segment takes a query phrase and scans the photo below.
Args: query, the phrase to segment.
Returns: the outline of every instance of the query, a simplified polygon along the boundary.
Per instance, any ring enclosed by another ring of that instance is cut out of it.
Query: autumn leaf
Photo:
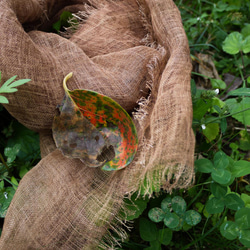
[[[103,170],[116,170],[124,168],[132,161],[137,150],[138,140],[135,127],[131,118],[122,107],[110,98],[93,91],[85,90],[69,90],[66,85],[67,80],[72,77],[72,72],[64,78],[63,84],[66,95],[59,109],[59,114],[55,116],[53,124],[53,136],[57,146],[64,154],[69,157],[78,158],[91,167],[102,167]]]

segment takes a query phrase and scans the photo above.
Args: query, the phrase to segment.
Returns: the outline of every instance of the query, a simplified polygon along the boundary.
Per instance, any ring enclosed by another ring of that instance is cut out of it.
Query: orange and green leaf
[[[131,118],[125,110],[120,105],[110,98],[106,96],[93,91],[79,89],[71,91],[66,87],[66,81],[72,76],[72,72],[64,78],[63,84],[66,95],[66,97],[61,106],[60,111],[60,115],[55,118],[56,127],[63,127],[63,135],[67,134],[67,130],[72,134],[72,128],[79,133],[74,138],[75,140],[81,138],[79,145],[76,146],[77,154],[72,150],[67,150],[72,152],[72,158],[76,155],[87,164],[93,166],[101,166],[104,171],[116,170],[124,168],[126,166],[132,161],[137,150],[138,142],[137,134],[135,126]],[[65,119],[65,110],[70,109],[66,113],[71,113],[72,119],[66,125],[64,120],[59,123],[58,120]],[[81,122],[78,122],[78,117],[80,117]],[[58,139],[58,136],[54,136],[55,140]],[[80,125],[81,123],[81,128],[76,128]],[[62,143],[62,139],[59,139],[61,141],[60,146]],[[97,137],[99,141],[95,141]]]

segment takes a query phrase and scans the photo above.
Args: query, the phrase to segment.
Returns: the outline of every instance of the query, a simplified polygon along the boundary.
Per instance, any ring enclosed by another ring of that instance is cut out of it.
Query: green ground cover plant
[[[0,109],[0,124],[1,128],[0,145],[0,225],[2,225],[5,216],[10,203],[21,179],[39,160],[40,158],[39,137],[37,133],[31,131],[19,123],[10,116],[1,106]]]
[[[35,132],[31,131],[19,123],[8,114],[1,104],[0,105],[0,134],[1,132],[0,141],[0,224],[3,225],[3,220],[6,214],[11,201],[18,186],[20,180],[37,162],[40,158],[39,137]],[[14,81],[18,76],[13,76],[0,87],[0,94],[13,93],[18,91],[17,87],[29,82],[31,79],[22,79]],[[9,100],[4,95],[0,95],[0,103],[1,103],[9,104]],[[1,71],[0,73],[0,82],[1,80]]]
[[[174,1],[181,12],[183,23],[189,42],[193,68],[191,84],[191,90],[193,105],[193,128],[196,138],[195,167],[196,179],[195,184],[187,190],[174,190],[171,195],[156,187],[151,187],[155,192],[152,197],[144,196],[141,189],[140,195],[136,193],[130,198],[125,198],[126,206],[130,213],[122,214],[127,221],[133,221],[133,229],[127,230],[128,236],[118,249],[129,249],[133,250],[148,249],[156,250],[165,249],[250,249],[250,129],[250,0],[235,1],[231,0],[201,0],[197,1],[185,0]],[[38,135],[24,127],[12,118],[2,106],[0,107],[0,217],[3,219],[20,180],[40,159]],[[207,55],[211,59],[213,68],[218,74],[205,74],[196,67],[207,63],[200,55]],[[0,93],[9,92],[25,82],[13,82],[16,78],[11,78],[4,88],[0,88]],[[52,27],[58,32],[63,29],[63,23],[67,22],[67,17],[72,18],[71,13],[67,13]],[[0,96],[0,102],[7,103],[6,99]]]

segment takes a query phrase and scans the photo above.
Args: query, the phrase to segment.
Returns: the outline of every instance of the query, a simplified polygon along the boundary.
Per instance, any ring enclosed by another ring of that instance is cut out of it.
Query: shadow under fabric
[[[14,118],[29,128],[39,132],[42,159],[21,181],[7,213],[0,242],[0,249],[97,249],[98,246],[104,249],[109,249],[114,242],[109,234],[108,229],[116,231],[121,237],[125,237],[121,227],[121,218],[117,215],[123,204],[124,195],[134,192],[142,187],[147,194],[152,194],[153,188],[170,191],[174,188],[186,188],[194,181],[193,161],[194,147],[194,136],[192,130],[192,105],[190,91],[190,81],[191,65],[188,44],[178,9],[172,0],[135,0],[113,1],[95,0],[91,1],[35,0],[1,0],[0,5],[0,52],[1,56],[0,67],[3,76],[2,83],[13,75],[33,80],[19,88],[17,93],[6,95],[11,104],[4,106]],[[136,156],[132,163],[123,170],[111,172],[85,166],[80,160],[67,158],[55,147],[51,134],[52,121],[56,111],[56,106],[62,101],[64,94],[62,83],[63,77],[73,71],[73,77],[67,84],[70,89],[86,89],[93,90],[111,97],[132,115],[138,132],[139,146]],[[68,31],[62,36],[47,32],[49,27],[63,10],[68,10],[77,14],[82,21],[75,32]]]

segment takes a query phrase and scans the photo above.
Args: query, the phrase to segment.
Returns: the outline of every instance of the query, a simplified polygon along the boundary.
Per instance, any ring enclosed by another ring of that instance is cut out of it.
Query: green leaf
[[[52,25],[52,26],[54,30],[59,31],[60,31],[61,25],[61,21],[59,20]]]
[[[150,247],[144,248],[146,250],[161,250],[161,245],[159,241],[157,240],[153,240],[155,241],[150,241]]]
[[[213,161],[215,169],[225,169],[229,164],[229,160],[227,155],[222,151],[218,151],[214,156]]]
[[[233,240],[237,238],[239,235],[239,229],[235,222],[229,221],[225,221],[220,227],[220,231],[223,237],[224,237],[229,240]]]
[[[9,103],[8,99],[4,96],[1,96],[0,94],[0,103],[4,104],[8,104]]]
[[[214,197],[210,199],[206,202],[206,203],[205,207],[207,212],[210,214],[216,214],[221,213],[224,209],[225,205],[223,201],[224,200],[219,199],[215,197]]]
[[[28,172],[30,168],[27,166],[29,166],[29,162],[25,163],[27,164],[21,166],[20,169],[19,173],[19,177],[22,179],[27,172]]]
[[[239,228],[242,229],[250,229],[250,208],[245,208],[247,207],[243,208],[242,208],[235,213],[235,221]]]
[[[239,141],[240,145],[239,143],[239,148],[244,151],[249,151],[250,149],[250,137],[247,131],[245,130],[243,130],[239,132],[240,136]]]
[[[179,224],[180,223],[180,219],[178,215],[174,213],[167,213],[164,219],[164,224],[168,227],[172,229],[176,228]]]
[[[213,107],[213,112],[220,114],[222,110],[221,109],[218,105],[213,105],[212,109]]]
[[[250,162],[243,160],[238,160],[240,161],[236,161],[233,166],[232,166],[230,170],[231,170],[232,175],[236,177],[240,177],[250,174]]]
[[[32,80],[30,79],[21,79],[16,81],[12,83],[10,83],[12,84],[8,86],[12,88],[20,86]]]
[[[214,182],[210,184],[211,193],[217,198],[219,199],[225,197],[227,192],[227,187],[223,186],[222,186],[219,184],[215,182]]]
[[[226,118],[222,118],[221,121],[220,125],[221,131],[221,133],[225,133],[227,129],[227,119]]]
[[[11,177],[11,182],[14,189],[17,190],[18,184],[18,182],[14,176]]]
[[[226,84],[223,80],[217,79],[210,79],[211,83],[213,89],[224,89],[228,86]]]
[[[216,3],[216,7],[213,9],[213,12],[222,12],[226,11],[227,7],[228,9],[228,4],[224,2],[220,1]]]
[[[193,97],[197,94],[196,93],[197,90],[195,81],[192,79],[191,80],[191,93]]]
[[[161,209],[166,213],[171,211],[172,207],[172,198],[170,197],[166,197],[166,198],[162,200],[161,205]]]
[[[28,170],[27,165],[26,167],[25,165],[21,167],[19,173],[19,177],[22,178],[23,178],[26,173],[28,173],[29,169]]]
[[[193,109],[193,118],[199,120],[203,118],[203,117],[207,112],[212,105],[212,100],[207,100],[199,99],[195,104],[194,102]]]
[[[143,181],[142,179],[139,189],[140,194],[143,195],[152,194],[154,192],[158,193],[159,191],[160,193],[161,186],[160,184],[156,182],[154,183],[150,183],[150,185],[148,185],[148,179],[145,177]]]
[[[202,130],[203,133],[209,141],[211,141],[215,140],[219,133],[219,124],[217,123],[209,123],[208,125],[207,123],[205,129]]]
[[[152,221],[157,223],[163,220],[165,216],[165,215],[164,211],[160,208],[156,207],[151,209],[150,208],[148,215],[148,216]]]
[[[231,179],[231,174],[228,170],[222,169],[214,169],[211,175],[213,180],[223,185],[229,183],[229,182]]]
[[[68,21],[69,19],[73,17],[72,13],[68,11],[63,11],[61,15],[60,14],[60,19],[52,25],[53,29],[57,30],[55,31],[61,31],[59,30],[63,27],[69,27],[70,25]]]
[[[246,185],[245,188],[249,193],[250,191],[250,185]]]
[[[234,99],[228,99],[225,101],[229,108],[233,118],[234,118],[242,123],[246,125],[250,125],[250,99],[249,97],[245,97],[245,98],[240,101],[242,102],[237,102],[237,100],[233,98]],[[242,111],[246,109],[247,109],[246,111],[242,112]],[[236,113],[238,114],[235,114]]]
[[[7,147],[4,149],[4,153],[7,158],[7,163],[12,163],[16,158],[21,148],[21,144],[16,144],[12,147]]]
[[[195,166],[198,172],[205,173],[211,173],[214,167],[213,163],[209,160],[205,158],[203,159],[199,159],[195,161]]]
[[[12,77],[5,82],[0,88],[0,93],[10,93],[15,92],[18,90],[15,88],[26,83],[30,81],[32,79],[21,79],[14,82],[11,81],[14,81],[17,76],[14,76]]]
[[[29,161],[34,159],[39,158],[40,149],[39,142],[39,135],[33,131],[30,130],[19,123],[14,121],[13,125],[13,129],[15,132],[10,138],[7,143],[7,147],[13,148],[16,144],[22,145],[20,147],[20,149],[18,153],[17,152],[17,157],[22,160],[25,161]]]
[[[222,48],[226,53],[233,55],[239,53],[242,49],[242,39],[243,39],[242,35],[238,32],[231,32],[226,38],[223,43]]]
[[[245,53],[249,53],[250,51],[250,36],[246,37],[247,38],[243,41],[242,48],[243,52]]]
[[[244,207],[244,205],[245,205],[243,200],[237,195],[233,193],[231,193],[227,195],[226,196],[224,200],[224,204],[225,202],[226,207],[232,210],[236,210],[236,211]]]
[[[154,223],[147,219],[142,217],[141,219],[140,217],[139,226],[140,236],[143,240],[148,241],[153,241],[157,239],[158,235],[158,231],[155,223]]]
[[[245,38],[249,36],[250,36],[250,24],[249,24],[245,25],[245,26],[241,31],[241,33],[243,36]]]
[[[125,213],[122,213],[124,218],[127,220],[133,220],[139,217],[143,212],[146,209],[148,200],[149,199],[137,198],[137,194],[133,194],[131,198],[131,199],[126,198],[125,201],[125,206],[127,211],[126,215]],[[25,171],[25,169],[23,170]],[[23,173],[25,174],[25,172]],[[19,174],[21,174],[20,172]]]
[[[2,92],[8,93],[9,85],[10,85],[12,81],[14,81],[17,76],[16,74],[15,76],[14,76],[9,79],[2,85],[0,89],[0,93],[4,93]]]
[[[183,215],[185,213],[187,206],[186,201],[180,196],[176,196],[172,198],[172,208],[174,212],[178,215]]]
[[[186,224],[186,221],[185,223],[183,216],[184,218],[184,214],[181,218],[179,216],[179,223],[177,227],[171,229],[174,231],[181,231],[179,230],[183,229],[184,224]]]
[[[0,181],[0,193],[4,188],[4,181],[2,181],[4,180]]]
[[[250,88],[238,88],[238,89],[230,91],[229,93],[228,91],[228,95],[235,96],[250,96]]]
[[[250,246],[250,229],[246,229],[248,230],[242,230],[239,237],[240,242],[245,246],[249,248]]]
[[[3,218],[5,217],[9,206],[12,200],[15,193],[15,189],[12,187],[8,187],[0,193],[0,217]]]
[[[204,209],[204,204],[203,204],[200,202],[196,202],[195,204],[195,208],[197,208],[198,212],[201,213],[202,213],[202,212]]]
[[[244,201],[245,207],[250,207],[250,196],[244,193],[241,194],[241,199]]]
[[[192,227],[192,226],[188,224],[184,221],[184,222],[182,227],[183,231],[187,231],[191,229]]]
[[[244,207],[242,208],[235,213],[235,222],[241,230],[242,229],[250,229],[250,208],[246,207]]]
[[[171,243],[173,231],[172,230],[168,228],[165,228],[158,231],[158,241],[162,244],[166,246],[169,245],[170,241]]]
[[[190,210],[186,211],[184,218],[187,224],[193,226],[197,225],[201,220],[201,216],[197,211],[193,210]]]
[[[248,77],[247,78],[247,83],[250,83],[250,76]]]
[[[150,183],[149,185],[148,181],[148,177],[147,179],[146,177],[142,180],[141,181],[139,189],[139,193],[142,195],[146,195],[150,193],[151,195],[154,192],[158,193],[160,191],[161,187],[161,186],[158,182]],[[154,179],[154,175],[153,173],[153,177]]]
[[[220,114],[222,113],[222,110],[221,110],[224,106],[225,108],[225,103],[223,101],[216,97],[213,97],[212,100],[213,101],[212,105],[211,112],[214,112],[212,113],[216,112]],[[214,106],[218,106],[218,110],[216,110],[215,111]]]

